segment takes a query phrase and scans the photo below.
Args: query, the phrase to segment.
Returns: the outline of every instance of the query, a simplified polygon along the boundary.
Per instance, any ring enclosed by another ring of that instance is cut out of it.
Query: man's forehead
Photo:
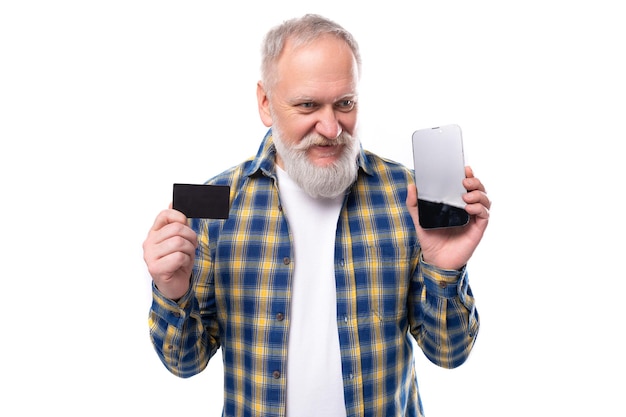
[[[333,55],[337,57],[341,55],[348,55],[356,61],[354,54],[348,43],[342,38],[329,34],[323,34],[314,38],[306,39],[302,39],[298,38],[294,35],[287,39],[281,52],[277,58],[277,63],[286,60],[291,59],[295,56],[302,55],[314,50],[323,49],[331,50]]]

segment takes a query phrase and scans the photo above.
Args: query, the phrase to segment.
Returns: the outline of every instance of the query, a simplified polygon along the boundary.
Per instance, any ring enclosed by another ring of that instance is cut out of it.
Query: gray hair
[[[361,58],[358,44],[352,34],[338,24],[331,20],[316,14],[307,14],[299,18],[294,18],[287,20],[271,29],[265,36],[262,47],[261,79],[267,94],[272,90],[278,80],[275,68],[276,63],[285,46],[287,40],[291,40],[296,47],[310,43],[324,35],[328,34],[336,37],[344,41],[351,49],[356,61],[359,75],[361,72]]]

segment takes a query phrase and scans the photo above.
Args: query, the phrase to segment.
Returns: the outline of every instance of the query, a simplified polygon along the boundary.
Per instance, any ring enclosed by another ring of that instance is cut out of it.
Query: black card
[[[227,219],[229,212],[230,186],[214,185],[180,184],[174,184],[173,189],[173,209],[180,211],[189,218]]]

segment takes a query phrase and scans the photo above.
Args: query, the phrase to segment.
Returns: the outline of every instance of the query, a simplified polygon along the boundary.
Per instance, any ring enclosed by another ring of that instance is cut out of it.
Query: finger
[[[182,252],[174,252],[148,263],[148,270],[153,279],[158,281],[167,280],[173,277],[177,272],[186,270],[192,267],[193,259],[194,258]]]
[[[473,203],[475,204],[466,204],[465,209],[470,216],[474,216],[485,219],[489,219],[490,214],[490,210],[489,206],[483,204],[477,203]]]
[[[484,186],[481,181],[477,178],[473,177],[468,177],[463,180],[463,185],[465,189],[469,192],[476,190],[486,193],[486,190]]]
[[[488,196],[484,191],[478,190],[472,190],[474,191],[469,191],[463,195],[463,200],[468,204],[479,204],[483,205],[489,209],[491,206],[491,201]]]
[[[197,245],[197,233],[186,224],[175,222],[168,224],[156,231],[152,231],[150,234],[149,240],[156,244],[161,244],[167,240],[180,238],[191,243],[195,249]]]
[[[182,212],[171,209],[162,210],[156,218],[151,230],[156,231],[160,230],[165,226],[171,223],[176,223],[187,224],[187,218]]]
[[[407,188],[407,196],[406,203],[409,208],[413,207],[417,207],[417,189],[415,185],[414,184],[410,184]]]
[[[144,242],[144,259],[151,269],[157,271],[165,269],[165,270],[176,269],[185,263],[194,258],[197,245],[197,239],[195,239],[195,233],[192,232],[194,236],[190,238],[188,234],[184,236],[185,233],[174,233],[163,239],[151,237]],[[171,229],[177,225],[172,224],[163,229]],[[170,267],[164,266],[174,263],[179,263]],[[158,234],[161,232],[153,232],[153,234]]]
[[[168,254],[179,250],[184,251],[190,255],[198,245],[196,233],[189,226],[185,215],[175,210],[163,210],[157,217],[144,242],[143,247],[147,258],[154,259],[158,259]]]
[[[465,173],[466,177],[463,181],[463,186],[469,191],[476,190],[480,190],[486,192],[485,187],[479,179],[475,177],[473,170],[470,166],[465,166]]]
[[[158,259],[169,255],[175,253],[179,252],[191,257],[195,254],[195,250],[197,246],[196,240],[178,234],[170,237],[157,244],[153,248],[153,256]]]

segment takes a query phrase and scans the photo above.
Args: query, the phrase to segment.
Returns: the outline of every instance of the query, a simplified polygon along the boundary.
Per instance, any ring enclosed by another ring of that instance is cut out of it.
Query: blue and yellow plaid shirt
[[[345,403],[348,416],[423,416],[414,367],[412,336],[431,362],[451,369],[463,363],[472,349],[480,324],[465,269],[459,271],[441,270],[422,262],[413,222],[405,206],[407,184],[413,182],[412,170],[363,150],[360,154],[358,179],[347,194],[338,220],[335,247],[335,271],[337,298],[337,317],[342,363]],[[224,368],[224,416],[285,416],[286,366],[289,331],[293,248],[287,220],[281,208],[275,173],[275,152],[270,129],[255,157],[213,178],[207,183],[231,185],[231,208],[228,220],[192,219],[191,224],[199,239],[190,291],[177,303],[165,298],[154,287],[149,322],[152,341],[162,362],[176,376],[189,377],[201,372],[221,346]]]

